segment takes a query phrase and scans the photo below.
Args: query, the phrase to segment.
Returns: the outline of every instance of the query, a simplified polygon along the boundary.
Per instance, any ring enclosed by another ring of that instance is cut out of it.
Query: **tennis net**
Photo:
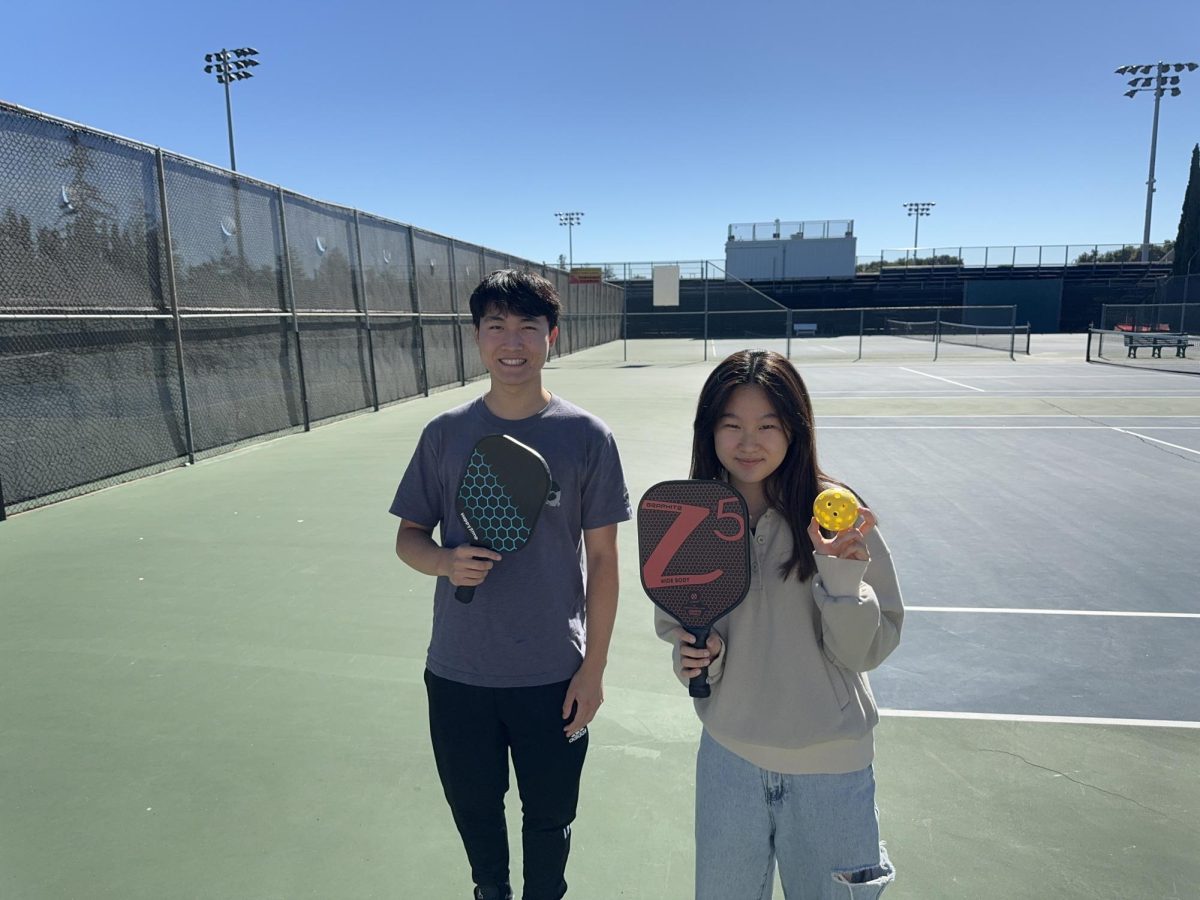
[[[887,335],[904,338],[996,350],[1004,352],[1030,354],[1029,324],[982,325],[968,324],[949,321],[943,319],[914,321],[890,318],[884,321]]]
[[[1006,352],[1030,354],[1030,333],[1028,324],[992,325],[974,325],[940,321],[939,342],[997,350]]]
[[[934,320],[920,321],[912,321],[889,318],[885,320],[886,333],[893,336],[929,341],[936,340],[938,322]]]

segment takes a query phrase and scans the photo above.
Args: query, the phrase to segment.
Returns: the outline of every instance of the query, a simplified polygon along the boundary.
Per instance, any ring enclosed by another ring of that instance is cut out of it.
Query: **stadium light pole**
[[[556,212],[555,215],[558,220],[559,225],[568,227],[569,245],[569,250],[568,261],[569,269],[573,269],[573,226],[580,225],[584,212]]]
[[[566,226],[568,230],[569,249],[568,256],[567,315],[573,315],[572,291],[571,286],[572,282],[573,262],[573,227],[582,223],[583,212],[573,211],[575,212],[556,212],[555,215],[560,226]]]
[[[914,261],[916,257],[916,251],[919,245],[918,241],[919,229],[919,221],[922,216],[929,216],[936,203],[932,202],[909,202],[901,205],[907,210],[907,215],[915,218],[914,227]]]
[[[1157,136],[1161,99],[1169,92],[1171,97],[1181,94],[1179,73],[1186,71],[1191,72],[1200,67],[1196,62],[1166,63],[1160,61],[1156,64],[1136,65],[1123,65],[1114,70],[1115,74],[1139,76],[1131,79],[1127,83],[1131,89],[1124,92],[1125,96],[1131,98],[1142,92],[1152,92],[1154,96],[1154,105],[1145,219],[1141,258],[1142,263],[1149,263],[1149,253],[1153,195],[1155,191],[1155,168]]]
[[[205,73],[215,75],[217,82],[224,86],[226,105],[231,170],[237,172],[236,163],[230,88],[230,83],[253,77],[253,73],[247,70],[260,64],[256,58],[259,53],[255,48],[244,47],[231,50],[225,49],[205,54]]]

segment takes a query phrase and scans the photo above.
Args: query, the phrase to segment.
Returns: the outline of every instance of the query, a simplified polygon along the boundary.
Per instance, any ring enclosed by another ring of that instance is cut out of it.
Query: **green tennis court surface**
[[[0,527],[0,892],[2,898],[467,898],[471,883],[428,748],[421,674],[431,615],[431,582],[395,560],[389,501],[424,421],[482,390],[475,383],[14,517]],[[1196,696],[1200,610],[1193,558],[1200,517],[1200,384],[1191,377],[1083,364],[1081,336],[1044,341],[1029,357],[970,356],[843,365],[796,358],[815,398],[825,468],[848,479],[878,510],[911,610],[902,646],[872,680],[885,715],[876,735],[882,831],[899,874],[889,898],[1190,898],[1200,890],[1195,822],[1200,815],[1200,700]],[[699,726],[651,625],[652,607],[638,586],[634,528],[621,529],[623,594],[602,709],[594,727],[568,876],[572,898],[684,899],[692,896],[692,767]],[[619,441],[634,497],[659,479],[685,476],[694,398],[711,364],[735,347],[680,341],[630,367],[617,343],[552,362],[546,385],[607,419]],[[1140,501],[1168,504],[1170,522],[1132,524]],[[510,792],[510,832],[519,834],[519,799]]]

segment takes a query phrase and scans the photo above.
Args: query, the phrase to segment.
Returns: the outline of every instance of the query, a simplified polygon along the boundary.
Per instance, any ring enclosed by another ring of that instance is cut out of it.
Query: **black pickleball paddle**
[[[551,489],[551,475],[545,459],[535,450],[507,435],[493,434],[481,438],[473,449],[465,467],[456,496],[456,512],[471,538],[472,546],[483,547],[505,555],[516,552],[528,542]],[[460,602],[471,603],[476,586],[457,586],[455,596]]]
[[[704,647],[713,623],[736,607],[747,595],[750,579],[748,512],[744,498],[731,486],[719,481],[681,480],[660,482],[649,489],[641,499],[636,513],[642,586],[651,600],[696,637],[696,647]],[[711,695],[705,671],[690,680],[689,695],[701,698]]]

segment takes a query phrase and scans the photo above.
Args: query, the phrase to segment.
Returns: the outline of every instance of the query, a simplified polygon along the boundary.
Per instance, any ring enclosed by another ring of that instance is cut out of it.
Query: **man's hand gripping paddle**
[[[465,468],[456,497],[456,512],[471,538],[471,545],[506,554],[518,551],[528,542],[551,490],[551,477],[547,463],[538,452],[503,433],[483,437],[475,446]],[[476,586],[457,586],[455,598],[464,603],[471,603]]]
[[[712,624],[736,607],[746,595],[750,581],[748,513],[745,501],[735,489],[719,481],[684,480],[660,482],[648,489],[638,505],[637,522],[641,578],[644,589],[654,603],[678,621],[696,640],[695,647],[704,648]],[[711,692],[705,671],[700,673],[688,684],[691,697],[708,697]]]

